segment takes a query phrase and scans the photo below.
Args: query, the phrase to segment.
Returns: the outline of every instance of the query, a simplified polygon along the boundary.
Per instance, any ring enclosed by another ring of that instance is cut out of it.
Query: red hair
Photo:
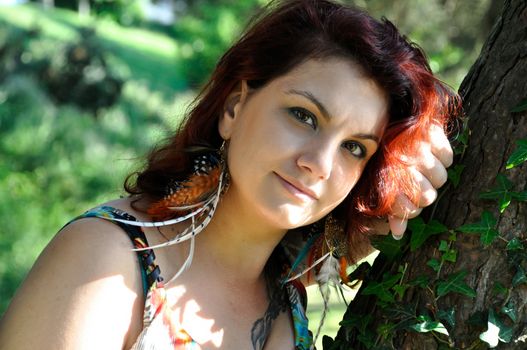
[[[361,178],[345,201],[333,212],[346,222],[349,239],[349,259],[352,261],[364,254],[368,241],[365,228],[368,219],[373,216],[386,216],[394,202],[396,195],[402,191],[416,203],[419,193],[407,166],[401,159],[401,155],[411,154],[419,141],[423,139],[432,124],[445,125],[459,103],[457,95],[433,76],[422,50],[402,36],[391,22],[385,19],[379,22],[361,10],[324,0],[292,0],[280,2],[271,2],[258,17],[254,19],[245,33],[220,59],[210,79],[195,100],[192,108],[176,134],[166,143],[151,152],[145,169],[135,174],[137,178],[128,177],[124,188],[131,194],[145,195],[155,200],[163,197],[170,181],[184,178],[189,170],[189,160],[185,149],[192,145],[203,144],[219,147],[222,141],[218,131],[218,121],[224,110],[227,97],[244,79],[252,89],[258,89],[270,81],[286,73],[306,60],[339,57],[346,58],[358,63],[366,74],[377,82],[386,92],[389,98],[389,122],[378,151],[369,162]]]

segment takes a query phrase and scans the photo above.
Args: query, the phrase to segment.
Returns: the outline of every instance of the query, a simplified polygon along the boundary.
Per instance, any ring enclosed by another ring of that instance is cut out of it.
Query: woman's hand
[[[433,203],[437,197],[437,189],[444,185],[447,180],[447,173],[446,168],[452,164],[453,158],[453,151],[445,133],[440,126],[435,126],[429,130],[428,141],[421,141],[417,154],[410,156],[408,160],[410,164],[415,164],[411,168],[415,180],[420,184],[421,192],[418,205],[413,204],[402,192],[397,198],[387,222],[379,222],[374,224],[374,230],[380,234],[387,234],[389,229],[395,239],[401,239],[406,229],[408,220],[419,215],[423,208]]]

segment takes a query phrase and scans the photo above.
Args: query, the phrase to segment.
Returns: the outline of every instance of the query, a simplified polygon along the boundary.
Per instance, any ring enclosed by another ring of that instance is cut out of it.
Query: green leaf
[[[501,308],[501,312],[508,316],[514,323],[517,321],[517,317],[515,308],[514,307],[510,301],[509,303]]]
[[[446,281],[439,282],[437,285],[437,293],[438,297],[443,296],[451,292],[462,294],[471,297],[476,297],[476,292],[463,281],[468,272],[463,270],[457,273],[453,274],[448,277]]]
[[[502,294],[506,295],[508,292],[508,288],[506,288],[503,284],[499,282],[495,282],[493,289],[493,292],[497,294]]]
[[[517,266],[517,271],[515,275],[512,280],[512,286],[515,287],[523,283],[527,282],[527,277],[524,270],[521,266]]]
[[[381,325],[377,327],[377,332],[381,337],[385,339],[391,334],[393,334],[396,327],[396,324],[389,322],[388,323],[382,324]]]
[[[502,174],[498,174],[496,179],[498,184],[492,191],[486,192],[480,194],[480,198],[485,199],[498,199],[499,208],[501,213],[510,205],[512,198],[512,194],[511,190],[514,184]]]
[[[378,249],[389,261],[391,261],[401,254],[402,251],[401,246],[406,243],[406,235],[400,240],[395,240],[391,235],[382,236],[372,237],[371,242],[374,248]]]
[[[512,339],[512,328],[505,326],[498,317],[495,313],[491,308],[489,311],[487,326],[487,331],[480,334],[479,338],[483,341],[489,344],[489,347],[493,348],[497,346],[500,341],[507,343]]]
[[[442,255],[442,259],[446,261],[452,262],[456,262],[457,258],[457,251],[454,249],[450,249]]]
[[[406,289],[410,287],[411,286],[407,284],[403,284],[401,285],[397,284],[392,288],[396,293],[399,297],[401,300],[404,296],[404,292],[405,294]]]
[[[525,111],[527,110],[527,99],[525,100],[524,100],[519,104],[512,109],[511,110],[512,113],[516,113],[520,112]]]
[[[448,178],[452,183],[455,189],[458,186],[461,178],[461,175],[464,169],[465,169],[465,165],[457,164],[452,168],[448,169],[447,174],[448,172]]]
[[[438,272],[440,268],[441,264],[440,263],[437,259],[431,258],[433,259],[428,260],[427,265],[428,266],[432,268],[435,272]]]
[[[453,307],[446,310],[439,310],[437,314],[438,318],[442,320],[446,321],[447,324],[453,328],[454,328],[456,323],[455,316],[455,311]]]
[[[424,275],[420,275],[415,278],[415,279],[408,282],[411,286],[418,286],[421,288],[425,288],[430,282],[430,280],[428,276]]]
[[[421,321],[409,327],[417,332],[424,333],[432,331],[450,336],[448,332],[442,323],[438,321],[434,321],[428,316],[418,316],[418,320]]]
[[[510,169],[515,167],[519,165],[527,160],[527,139],[522,139],[517,141],[517,145],[518,147],[511,155],[507,161],[506,169]]]
[[[346,314],[346,318],[342,320],[339,324],[341,326],[348,328],[356,328],[361,334],[365,334],[369,324],[373,318],[369,313],[368,315],[356,314],[350,315]]]
[[[413,219],[408,222],[408,227],[412,232],[410,241],[410,245],[411,251],[414,251],[422,245],[430,236],[444,232],[448,230],[447,227],[442,224],[436,220],[432,220],[427,225],[421,217],[416,217],[418,218]]]
[[[506,246],[506,250],[519,250],[524,249],[523,245],[519,239],[515,237],[508,242]]]
[[[380,300],[388,302],[394,302],[394,295],[390,290],[399,280],[403,275],[400,273],[394,275],[386,274],[383,277],[383,281],[379,283],[379,282],[372,281],[361,293],[364,295],[376,295]]]
[[[497,230],[494,228],[496,224],[496,220],[490,212],[484,211],[482,214],[481,221],[477,223],[463,225],[457,228],[458,231],[466,233],[479,233],[481,234],[480,238],[482,243],[486,245],[490,244],[499,234]]]
[[[444,252],[448,251],[449,247],[449,245],[447,241],[443,240],[441,240],[440,243],[438,250],[442,252]]]
[[[511,194],[512,198],[518,201],[522,202],[527,201],[527,191],[522,191],[524,192],[511,192]]]

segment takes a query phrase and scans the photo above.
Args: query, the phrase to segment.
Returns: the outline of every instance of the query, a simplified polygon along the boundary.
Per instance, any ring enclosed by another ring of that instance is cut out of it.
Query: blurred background
[[[49,240],[68,220],[101,202],[123,195],[122,182],[127,174],[141,166],[141,159],[151,146],[173,132],[197,90],[206,80],[220,55],[240,33],[251,15],[268,1],[262,0],[50,0],[33,1],[0,0],[0,317],[35,259]],[[345,2],[364,8],[377,18],[387,17],[427,52],[431,67],[442,79],[456,89],[479,53],[481,47],[501,9],[502,0],[349,0]],[[335,302],[325,332],[333,336],[346,305]],[[315,296],[310,304],[310,317],[316,326],[320,300]]]

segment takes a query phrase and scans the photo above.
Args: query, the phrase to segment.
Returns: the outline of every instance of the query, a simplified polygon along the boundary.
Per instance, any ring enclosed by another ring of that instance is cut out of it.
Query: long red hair
[[[369,218],[387,216],[396,196],[401,191],[416,203],[419,194],[417,185],[408,171],[408,166],[401,159],[401,155],[411,154],[433,124],[445,126],[459,105],[459,98],[454,92],[434,77],[422,50],[402,36],[391,22],[385,19],[378,21],[361,10],[324,0],[292,0],[270,3],[259,16],[255,17],[243,35],[220,59],[210,79],[196,98],[188,114],[175,135],[166,143],[153,150],[148,157],[145,169],[129,176],[124,184],[127,193],[144,195],[154,200],[164,196],[169,182],[188,176],[190,158],[184,150],[194,145],[203,144],[219,147],[222,141],[218,131],[218,121],[224,110],[227,97],[243,79],[251,88],[258,89],[271,80],[283,75],[302,62],[315,58],[340,57],[349,59],[360,64],[366,74],[375,80],[389,95],[389,122],[378,151],[367,165],[359,181],[346,199],[334,212],[345,221],[349,239],[349,258],[352,262],[365,253],[368,241],[365,227]]]

